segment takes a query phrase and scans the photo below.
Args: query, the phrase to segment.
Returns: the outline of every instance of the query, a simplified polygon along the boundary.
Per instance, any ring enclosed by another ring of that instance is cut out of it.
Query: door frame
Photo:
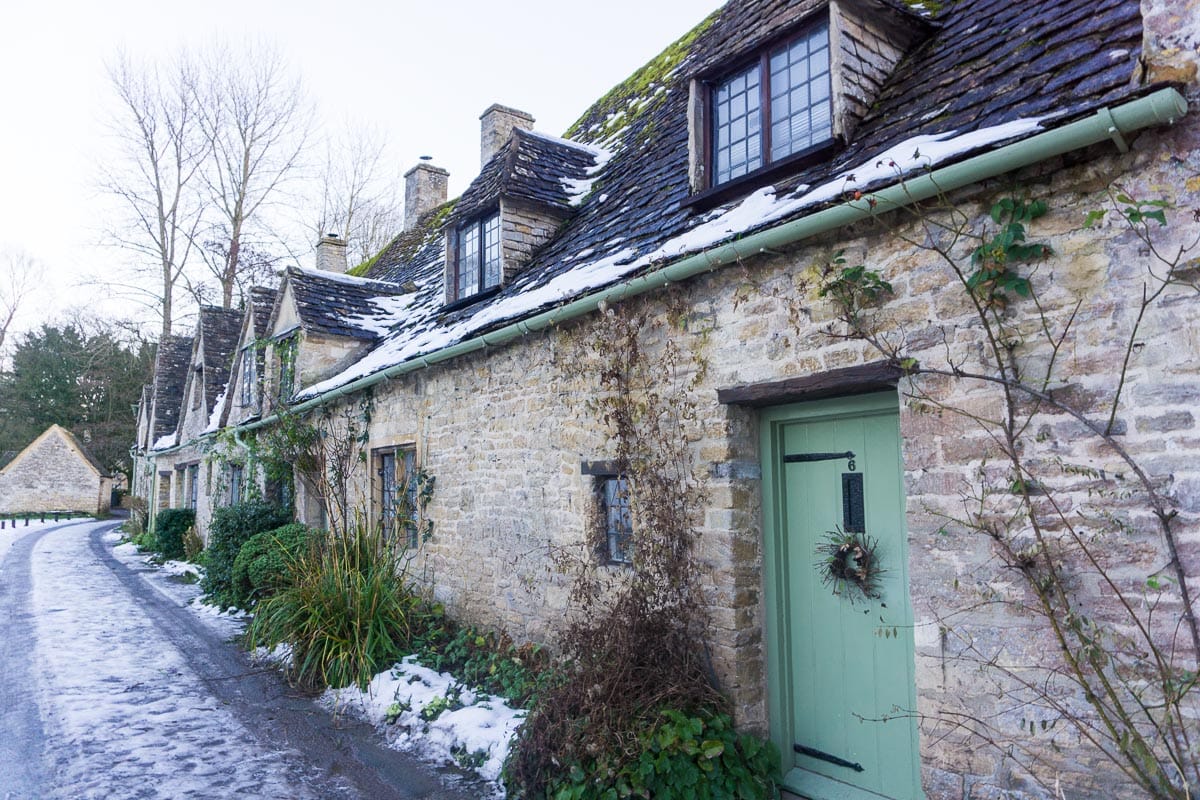
[[[892,391],[823,399],[761,409],[759,417],[760,454],[762,470],[763,577],[765,609],[765,650],[767,681],[767,706],[770,737],[786,760],[796,736],[791,713],[794,706],[790,680],[783,680],[793,671],[790,620],[785,610],[791,607],[789,580],[789,548],[780,500],[785,492],[782,456],[784,426],[795,423],[818,422],[899,413],[899,394]],[[848,800],[880,796],[872,792],[808,772],[821,785],[826,797]],[[909,683],[914,712],[916,708],[915,667],[915,648],[909,631]],[[900,556],[907,565],[908,547],[906,513],[902,513]],[[914,762],[913,785],[921,791],[919,749]],[[904,593],[911,619],[911,589],[906,581]],[[783,788],[793,792],[799,789],[786,783],[787,770],[783,770]],[[897,465],[903,489],[903,463]]]

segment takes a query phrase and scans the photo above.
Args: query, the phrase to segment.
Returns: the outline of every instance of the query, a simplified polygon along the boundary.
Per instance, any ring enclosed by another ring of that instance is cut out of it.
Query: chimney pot
[[[498,104],[493,104],[481,114],[481,167],[487,164],[507,143],[514,129],[532,130],[535,120],[531,115],[525,112]]]
[[[404,217],[403,231],[408,231],[414,228],[422,215],[446,202],[448,198],[448,171],[439,167],[434,166],[426,161],[427,157],[422,156],[422,161],[404,174],[405,186]]]
[[[316,247],[316,269],[345,274],[348,267],[346,249],[347,243],[334,233],[326,233],[319,241]]]

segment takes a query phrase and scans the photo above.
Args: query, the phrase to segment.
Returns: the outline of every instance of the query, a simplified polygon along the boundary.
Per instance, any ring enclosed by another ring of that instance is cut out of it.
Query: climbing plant
[[[1012,714],[990,715],[946,711],[926,720],[933,730],[955,730],[984,740],[1021,759],[1037,777],[1038,761],[1054,756],[1056,735],[1066,729],[1104,755],[1150,797],[1183,800],[1200,791],[1196,683],[1200,640],[1187,570],[1180,558],[1180,518],[1170,496],[1171,477],[1146,467],[1142,448],[1124,438],[1129,389],[1143,372],[1135,369],[1148,320],[1170,299],[1196,300],[1196,239],[1166,246],[1160,239],[1184,214],[1163,198],[1141,199],[1117,188],[1082,223],[1121,229],[1143,259],[1140,276],[1129,280],[1128,315],[1119,301],[1106,306],[1120,332],[1116,346],[1107,335],[1084,375],[1072,372],[1072,357],[1089,348],[1079,325],[1090,312],[1084,294],[1102,290],[1095,282],[1073,293],[1054,280],[1054,251],[1033,234],[1050,205],[1020,194],[997,201],[981,221],[945,198],[910,210],[912,220],[888,228],[945,274],[937,297],[942,317],[915,331],[896,321],[899,303],[893,284],[902,277],[848,263],[843,251],[821,263],[819,296],[833,307],[837,320],[829,335],[864,343],[904,372],[908,405],[914,413],[964,421],[953,432],[974,428],[981,433],[972,480],[964,483],[961,510],[943,505],[924,509],[942,519],[944,535],[976,534],[988,542],[1002,569],[994,579],[953,588],[974,597],[939,618],[944,652],[994,678],[997,690],[1022,711],[1016,730]],[[1009,619],[1034,615],[1054,646],[1054,657],[1030,664],[997,646],[974,619],[996,603],[1009,609]],[[1116,552],[1147,551],[1157,552],[1158,563],[1135,579]],[[1020,591],[1002,589],[1015,576]]]

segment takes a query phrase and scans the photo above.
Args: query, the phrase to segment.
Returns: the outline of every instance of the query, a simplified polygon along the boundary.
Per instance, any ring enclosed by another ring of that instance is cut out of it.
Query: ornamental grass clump
[[[246,633],[248,646],[272,649],[286,643],[292,647],[292,679],[308,688],[356,686],[364,690],[372,677],[406,653],[411,640],[414,617],[420,613],[421,602],[406,584],[403,553],[389,544],[379,529],[358,521],[343,535],[329,536],[310,548],[285,555],[290,579],[277,593],[261,602]]]

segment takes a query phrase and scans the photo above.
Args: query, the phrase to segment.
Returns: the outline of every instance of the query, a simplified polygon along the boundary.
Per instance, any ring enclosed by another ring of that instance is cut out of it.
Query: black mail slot
[[[863,473],[858,472],[842,473],[843,527],[843,531],[850,533],[865,533],[865,517],[864,502]]]

